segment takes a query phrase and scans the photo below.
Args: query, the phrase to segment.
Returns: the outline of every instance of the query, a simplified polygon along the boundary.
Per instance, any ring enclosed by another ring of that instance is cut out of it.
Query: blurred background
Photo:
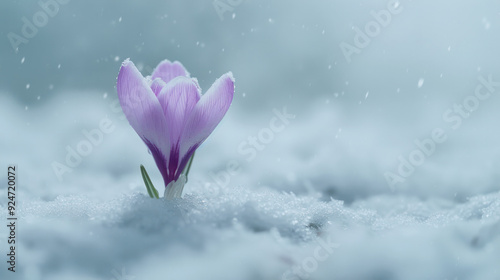
[[[116,121],[116,78],[122,61],[129,57],[147,76],[162,59],[180,60],[205,91],[225,72],[232,71],[236,79],[235,99],[227,117],[206,144],[193,170],[201,179],[222,170],[229,159],[236,158],[242,162],[243,170],[232,183],[250,185],[261,184],[282,190],[306,193],[313,189],[347,202],[371,194],[401,192],[425,197],[434,195],[462,199],[472,194],[492,191],[499,174],[500,136],[495,125],[499,115],[500,95],[494,94],[465,116],[459,129],[453,129],[442,115],[472,95],[479,84],[478,76],[500,80],[498,64],[500,5],[497,1],[466,2],[440,1],[276,1],[241,0],[222,1],[48,1],[9,0],[0,2],[0,82],[2,121],[1,153],[4,160],[29,165],[34,185],[72,185],[74,193],[82,188],[81,179],[96,171],[116,179],[132,173],[135,178],[139,161],[146,161],[155,178],[159,178],[151,159],[122,116]],[[117,131],[90,155],[61,182],[54,174],[52,162],[64,162],[67,145],[75,147],[82,138],[82,129],[92,130],[106,115],[113,120]],[[247,162],[237,149],[241,143],[267,126],[275,108],[285,108],[296,116],[292,124],[261,152],[255,161]],[[442,128],[448,137],[409,177],[393,186],[387,183],[387,171],[398,175],[399,157],[407,158],[416,147],[414,141],[429,138],[434,128]],[[51,197],[46,190],[39,190],[37,195]]]

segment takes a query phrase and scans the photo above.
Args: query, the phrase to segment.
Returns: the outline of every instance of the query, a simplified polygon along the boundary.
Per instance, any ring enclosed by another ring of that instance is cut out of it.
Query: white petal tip
[[[130,59],[131,58],[129,58],[125,59],[122,63],[122,67],[125,67],[126,66],[130,63],[132,63]]]
[[[226,75],[230,78],[233,83],[235,83],[235,79],[232,72],[230,71],[225,74]]]
[[[158,65],[165,63],[167,63],[171,64],[173,62],[169,61],[171,60],[165,59],[161,61],[160,62]]]

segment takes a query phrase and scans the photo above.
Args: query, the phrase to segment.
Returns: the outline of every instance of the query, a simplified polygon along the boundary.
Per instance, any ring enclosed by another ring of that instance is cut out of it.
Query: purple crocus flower
[[[232,101],[234,92],[234,80],[231,71],[219,77],[205,94],[201,95],[201,90],[196,79],[192,78],[181,63],[164,60],[156,67],[151,76],[143,77],[134,64],[128,58],[122,64],[117,81],[117,92],[122,109],[130,124],[148,147],[152,154],[156,164],[163,177],[166,189],[164,194],[173,197],[180,197],[186,178],[181,174],[194,152],[204,141],[216,127],[227,111]]]

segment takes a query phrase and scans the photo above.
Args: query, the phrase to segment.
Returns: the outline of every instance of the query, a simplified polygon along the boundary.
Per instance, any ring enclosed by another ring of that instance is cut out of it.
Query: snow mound
[[[339,200],[321,201],[320,195],[303,197],[266,188],[251,191],[239,187],[223,189],[217,196],[202,192],[189,194],[183,198],[170,201],[152,199],[141,193],[121,196],[103,203],[80,196],[60,196],[52,201],[26,202],[20,214],[19,255],[24,264],[18,273],[29,279],[62,279],[71,275],[78,275],[85,279],[112,279],[114,274],[132,275],[139,279],[162,279],[160,275],[174,279],[199,279],[204,275],[210,275],[211,279],[247,279],[298,279],[308,277],[312,279],[426,279],[438,276],[443,279],[490,279],[499,272],[494,263],[500,262],[500,193],[473,197],[461,204],[439,199],[424,201],[413,198],[386,196],[378,196],[346,206]],[[325,259],[314,259],[322,240],[336,244]]]

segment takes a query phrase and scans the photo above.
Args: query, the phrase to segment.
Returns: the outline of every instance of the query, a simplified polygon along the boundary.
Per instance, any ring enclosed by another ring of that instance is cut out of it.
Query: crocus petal
[[[185,125],[181,139],[181,144],[182,144],[180,152],[181,158],[181,162],[188,162],[186,158],[189,152],[199,146],[212,132],[222,119],[229,108],[233,98],[234,92],[234,79],[231,72],[230,72],[220,77],[201,98],[197,103]]]
[[[165,61],[160,62],[152,74],[152,79],[160,78],[166,83],[179,76],[190,77],[189,73],[180,62],[176,61],[175,62],[171,62],[168,60],[163,60]]]
[[[168,126],[168,132],[171,148],[169,162],[169,173],[178,173],[177,171],[180,159],[179,153],[180,145],[179,141],[188,118],[191,114],[191,112],[200,99],[200,92],[198,86],[192,79],[180,76],[175,78],[164,87],[158,96],[158,99],[162,107]]]
[[[158,96],[159,103],[162,107],[166,119],[168,124],[168,131],[172,145],[179,141],[183,129],[192,110],[200,99],[201,95],[199,89],[192,79],[184,77],[177,77],[167,84],[162,90]]]
[[[162,158],[169,159],[170,143],[167,133],[168,126],[163,110],[157,98],[142,75],[131,61],[127,59],[123,63],[120,69],[117,81],[117,90],[119,99],[122,109],[130,124],[154,154],[155,160],[158,165]],[[159,168],[164,178],[167,178],[166,169],[162,170],[159,164]]]
[[[166,84],[161,78],[157,78],[153,80],[150,86],[152,90],[155,94],[157,97],[159,93],[160,93],[162,89]]]

